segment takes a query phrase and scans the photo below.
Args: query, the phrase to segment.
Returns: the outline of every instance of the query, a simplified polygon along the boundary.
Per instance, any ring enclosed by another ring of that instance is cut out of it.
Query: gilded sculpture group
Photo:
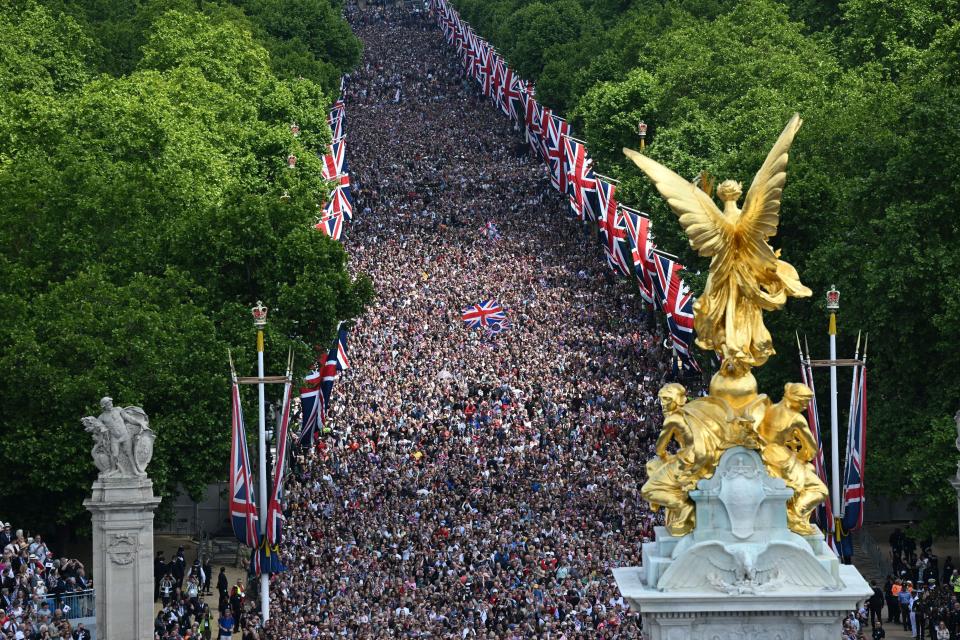
[[[648,176],[676,214],[694,249],[711,260],[708,281],[694,308],[698,346],[721,354],[721,367],[711,380],[708,396],[688,401],[684,386],[672,382],[658,392],[664,412],[664,425],[656,446],[657,456],[647,463],[648,480],[641,491],[653,508],[665,508],[667,530],[677,537],[691,532],[695,524],[695,509],[689,494],[699,480],[712,477],[723,451],[738,445],[759,451],[769,474],[782,479],[795,493],[786,506],[790,530],[804,536],[819,532],[809,519],[813,511],[828,495],[811,462],[816,454],[816,444],[802,414],[813,394],[805,384],[788,383],[781,401],[775,404],[764,394],[759,394],[751,368],[762,365],[774,352],[771,336],[763,322],[762,312],[781,309],[789,297],[808,297],[812,292],[800,282],[796,269],[782,260],[766,241],[777,233],[782,190],[785,183],[788,150],[802,121],[795,114],[773,147],[747,193],[742,211],[737,205],[742,189],[739,183],[728,180],[718,186],[717,195],[725,204],[721,211],[708,193],[655,161],[629,149],[623,151]],[[676,442],[676,453],[671,453],[670,442]]]

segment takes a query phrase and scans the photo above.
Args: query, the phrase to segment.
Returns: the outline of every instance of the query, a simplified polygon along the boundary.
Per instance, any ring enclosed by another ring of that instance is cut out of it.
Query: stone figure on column
[[[142,408],[134,406],[122,408],[114,407],[111,397],[103,397],[100,402],[102,412],[98,417],[88,416],[81,419],[85,429],[94,437],[94,446],[91,452],[94,462],[100,472],[98,477],[105,478],[130,477],[146,477],[146,468],[152,457],[155,434],[149,427],[149,419]]]
[[[95,608],[97,623],[97,638],[108,640],[153,638],[153,513],[161,499],[153,494],[153,485],[145,470],[151,459],[156,435],[150,428],[148,416],[141,407],[115,407],[111,398],[103,397],[100,401],[101,413],[97,416],[88,416],[80,419],[86,430],[93,438],[92,458],[100,473],[92,486],[92,496],[83,503],[91,514],[93,573],[96,579]]]

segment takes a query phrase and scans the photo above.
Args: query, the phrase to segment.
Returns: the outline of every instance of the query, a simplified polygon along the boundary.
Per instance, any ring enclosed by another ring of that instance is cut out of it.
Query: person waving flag
[[[462,315],[462,319],[468,329],[472,329],[491,326],[493,324],[506,320],[506,316],[500,303],[493,299],[489,299],[464,309]]]

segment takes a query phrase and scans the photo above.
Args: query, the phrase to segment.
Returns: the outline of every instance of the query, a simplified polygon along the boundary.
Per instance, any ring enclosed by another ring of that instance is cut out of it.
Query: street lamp
[[[648,126],[643,120],[640,120],[638,124],[637,130],[640,138],[640,148],[641,150],[645,149],[645,144]]]
[[[297,156],[291,154],[286,158],[287,164],[288,169],[295,169],[297,161]]]
[[[840,493],[840,476],[838,426],[838,418],[836,348],[836,336],[837,332],[836,319],[836,313],[839,309],[840,293],[833,284],[826,294],[826,307],[830,314],[829,326],[830,387],[831,445],[831,473],[832,503],[834,517],[839,517],[842,509],[842,503]]]
[[[258,431],[260,522],[260,532],[262,539],[266,540],[266,531],[268,504],[267,492],[267,454],[266,413],[264,371],[264,335],[263,331],[267,323],[268,308],[258,300],[256,306],[251,308],[254,325],[257,331],[258,383],[259,418]],[[265,622],[269,616],[269,573],[262,571],[260,581],[261,615]]]

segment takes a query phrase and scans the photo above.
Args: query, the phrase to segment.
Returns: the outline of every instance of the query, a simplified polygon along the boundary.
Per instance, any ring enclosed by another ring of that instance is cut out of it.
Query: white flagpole
[[[254,322],[257,329],[257,341],[258,375],[259,379],[258,388],[259,411],[258,419],[259,487],[260,513],[260,530],[261,538],[265,540],[266,534],[268,498],[267,492],[266,433],[266,417],[264,371],[264,336],[263,332],[266,322],[266,308],[259,302],[254,309]],[[269,574],[266,567],[261,567],[260,589],[261,616],[263,624],[269,619]],[[258,547],[255,553],[259,553]]]
[[[839,293],[833,302],[829,291],[827,304],[830,311],[829,330],[829,356],[832,363],[830,367],[830,398],[831,404],[830,408],[831,422],[831,468],[832,504],[834,517],[840,517],[841,502],[840,497],[838,419],[838,410],[836,352],[836,311],[839,307]],[[836,291],[834,286],[832,292]]]

